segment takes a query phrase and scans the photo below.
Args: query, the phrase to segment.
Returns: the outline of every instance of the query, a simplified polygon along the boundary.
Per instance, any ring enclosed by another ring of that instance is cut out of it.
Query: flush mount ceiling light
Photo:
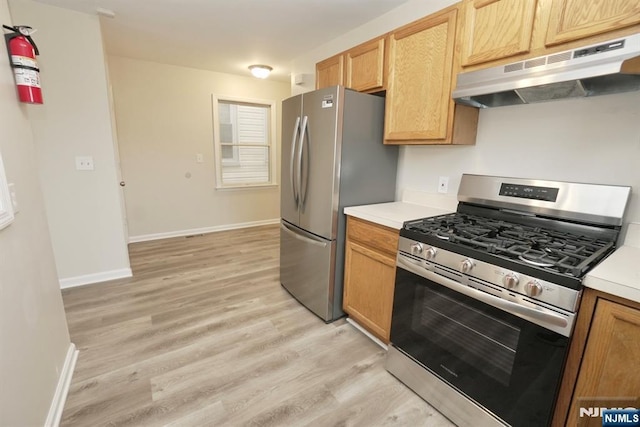
[[[249,66],[249,68],[254,77],[264,79],[268,77],[273,68],[267,65],[253,65]]]

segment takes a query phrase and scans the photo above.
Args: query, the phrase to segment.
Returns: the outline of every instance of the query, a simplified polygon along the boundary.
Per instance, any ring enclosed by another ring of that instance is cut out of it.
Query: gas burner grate
[[[577,277],[581,277],[586,271],[603,257],[613,246],[615,242],[539,227],[535,227],[488,218],[459,213],[455,213],[406,223],[405,229],[444,240],[450,243],[471,248],[478,251],[493,254],[550,271]]]

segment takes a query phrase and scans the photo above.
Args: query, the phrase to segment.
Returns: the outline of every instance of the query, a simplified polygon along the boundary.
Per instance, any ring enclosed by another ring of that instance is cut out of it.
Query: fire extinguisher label
[[[41,86],[38,72],[34,70],[24,69],[19,69],[14,69],[16,84],[19,85],[35,87],[40,88]]]
[[[27,67],[37,68],[37,63],[35,59],[27,57],[15,55],[10,56],[14,65],[23,66],[29,66]]]

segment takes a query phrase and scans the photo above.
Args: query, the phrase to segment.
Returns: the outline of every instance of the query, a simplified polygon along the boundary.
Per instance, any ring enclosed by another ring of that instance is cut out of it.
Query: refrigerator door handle
[[[290,166],[290,177],[293,194],[294,201],[297,207],[299,204],[299,197],[298,192],[296,188],[295,171],[294,162],[296,149],[296,145],[297,139],[300,126],[300,117],[297,117],[294,127],[293,132],[291,149]]]
[[[293,237],[299,240],[318,246],[323,247],[327,247],[327,241],[311,234],[307,233],[302,234],[301,232],[293,229],[284,223],[281,222],[281,229],[288,233]]]
[[[303,188],[302,177],[303,155],[305,144],[308,140],[307,136],[308,116],[304,116],[302,123],[302,127],[300,137],[300,146],[298,160],[299,167],[298,176],[298,184],[300,204],[301,208],[303,206],[306,200],[306,189],[308,181]],[[308,178],[308,171],[307,173],[307,180]]]

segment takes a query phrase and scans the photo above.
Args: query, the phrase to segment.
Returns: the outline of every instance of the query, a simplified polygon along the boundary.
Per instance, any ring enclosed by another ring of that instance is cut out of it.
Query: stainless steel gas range
[[[459,204],[455,213],[404,223],[400,236],[389,352],[386,366],[389,371],[459,426],[544,426],[550,423],[581,295],[583,276],[614,250],[631,189],[627,187],[473,175],[464,174],[458,193]]]

